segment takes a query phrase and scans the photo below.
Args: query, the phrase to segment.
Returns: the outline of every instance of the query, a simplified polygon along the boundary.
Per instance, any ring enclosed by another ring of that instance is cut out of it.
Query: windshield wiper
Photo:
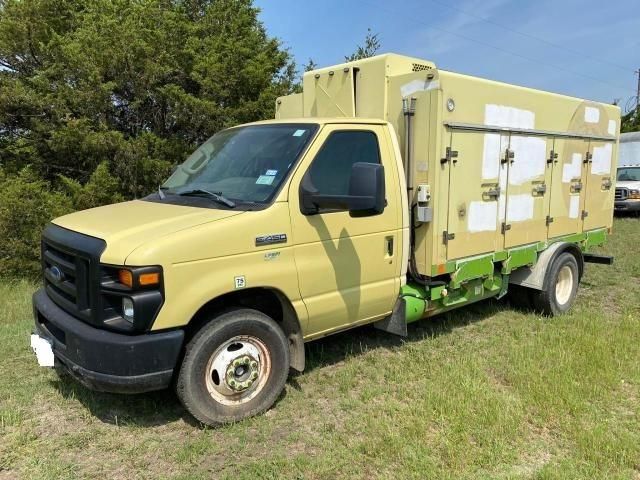
[[[233,201],[223,196],[221,192],[213,192],[203,189],[191,189],[193,190],[188,190],[178,193],[178,195],[183,196],[201,196],[203,195],[217,202],[225,205],[233,209],[236,205]]]

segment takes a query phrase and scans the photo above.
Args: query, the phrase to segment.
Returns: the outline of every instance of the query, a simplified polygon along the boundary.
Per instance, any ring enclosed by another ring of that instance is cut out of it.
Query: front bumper
[[[640,212],[640,200],[619,200],[614,202],[614,210],[620,212]]]
[[[182,349],[185,331],[181,330],[135,335],[127,335],[96,328],[85,323],[68,314],[54,303],[42,288],[33,294],[33,304],[36,333],[52,342],[56,367],[66,370],[79,381],[92,390],[119,393],[139,393],[163,389],[169,386]]]

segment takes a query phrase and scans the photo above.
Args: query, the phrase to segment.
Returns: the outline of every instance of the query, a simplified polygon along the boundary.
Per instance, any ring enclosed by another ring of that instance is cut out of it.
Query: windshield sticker
[[[278,171],[276,170],[270,170],[272,169],[268,170],[265,173],[266,176],[276,176]]]
[[[262,175],[257,178],[255,184],[266,185],[271,185],[273,182],[276,176]]]
[[[299,137],[303,135],[306,131],[307,130],[301,129],[297,129],[293,134],[294,137]]]

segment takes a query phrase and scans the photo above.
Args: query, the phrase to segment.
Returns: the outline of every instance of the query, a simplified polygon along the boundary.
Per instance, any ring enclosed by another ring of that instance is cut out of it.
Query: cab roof
[[[318,124],[322,125],[327,124],[366,124],[385,125],[389,122],[381,119],[369,118],[339,117],[302,117],[298,118],[272,119],[248,123],[243,125],[291,124],[301,123],[314,124]]]

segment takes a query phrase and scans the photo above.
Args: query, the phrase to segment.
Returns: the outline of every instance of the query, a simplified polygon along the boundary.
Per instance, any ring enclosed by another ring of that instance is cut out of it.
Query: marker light
[[[139,285],[144,286],[153,285],[157,285],[160,281],[159,274],[158,272],[154,272],[152,273],[144,273],[139,275],[138,280]]]
[[[131,270],[122,269],[118,271],[118,276],[119,282],[129,287],[130,288],[132,288],[133,284],[133,276]]]

